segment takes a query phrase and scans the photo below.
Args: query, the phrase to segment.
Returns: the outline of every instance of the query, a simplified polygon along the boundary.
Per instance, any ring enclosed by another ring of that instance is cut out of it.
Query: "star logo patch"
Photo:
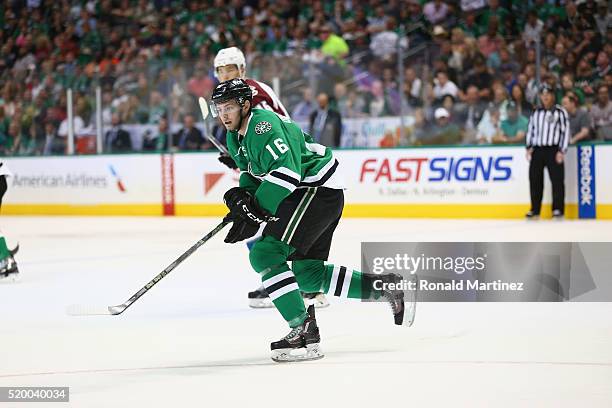
[[[254,129],[256,134],[258,134],[260,135],[265,133],[271,130],[272,127],[270,123],[266,121],[262,121],[262,122],[257,123]]]

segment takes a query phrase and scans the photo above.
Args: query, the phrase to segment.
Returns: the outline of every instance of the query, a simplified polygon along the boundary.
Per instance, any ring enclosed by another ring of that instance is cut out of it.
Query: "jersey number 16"
[[[270,144],[266,145],[266,148],[272,156],[274,160],[278,160],[280,154],[281,155],[288,151],[289,149],[287,145],[285,144],[281,138],[278,138],[273,141],[274,146],[275,146],[279,153],[278,155],[276,153]]]

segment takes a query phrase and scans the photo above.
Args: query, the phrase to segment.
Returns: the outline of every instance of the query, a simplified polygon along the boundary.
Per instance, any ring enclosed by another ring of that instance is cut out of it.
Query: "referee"
[[[564,215],[564,200],[565,196],[564,183],[564,158],[570,137],[570,126],[568,113],[562,106],[555,104],[555,95],[553,89],[548,84],[543,84],[540,89],[540,99],[543,105],[536,109],[530,117],[526,137],[527,159],[530,163],[529,172],[531,203],[531,209],[526,215],[526,219],[538,219],[540,214],[544,183],[544,168],[547,168],[552,185],[553,201],[552,205],[553,213],[553,218],[562,219]]]

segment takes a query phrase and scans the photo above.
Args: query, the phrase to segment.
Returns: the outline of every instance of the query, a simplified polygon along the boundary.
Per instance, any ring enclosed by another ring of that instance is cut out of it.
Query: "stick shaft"
[[[206,235],[199,240],[191,247],[180,256],[138,291],[127,300],[124,304],[120,305],[122,309],[118,314],[122,313],[124,311],[141,297],[163,278],[167,275],[201,246],[225,227],[229,222],[223,221]]]
[[[205,136],[221,153],[225,154],[229,154],[227,148],[220,143],[209,131],[209,126],[206,126],[206,131]],[[203,119],[205,123],[209,115],[209,110],[208,105],[206,101],[203,97],[199,97],[198,101]]]
[[[228,150],[212,135],[210,135],[207,131],[206,136],[206,138],[221,152],[225,154],[229,154]]]

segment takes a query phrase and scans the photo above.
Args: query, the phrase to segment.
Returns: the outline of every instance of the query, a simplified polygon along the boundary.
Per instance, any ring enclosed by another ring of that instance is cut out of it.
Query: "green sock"
[[[364,284],[364,275],[359,271],[349,269],[343,266],[337,266],[329,264],[325,266],[325,271],[323,285],[323,290],[326,294],[346,298],[363,299],[367,299],[371,297],[371,290],[370,285]]]
[[[292,329],[302,324],[307,316],[306,309],[294,274],[287,263],[287,259],[294,249],[286,244],[270,236],[265,236],[254,244],[249,254],[250,261],[253,269],[259,273],[261,277],[263,285],[275,306]]]
[[[297,327],[303,323],[307,316],[304,303],[293,273],[285,263],[277,268],[270,269],[262,273],[262,282],[275,306],[291,328]]]

